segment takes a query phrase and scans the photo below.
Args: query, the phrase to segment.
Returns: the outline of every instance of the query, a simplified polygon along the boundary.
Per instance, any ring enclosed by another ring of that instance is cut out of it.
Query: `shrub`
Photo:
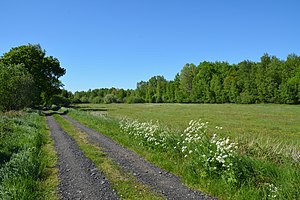
[[[91,103],[98,104],[103,103],[103,99],[101,97],[97,96],[93,98],[91,102]]]
[[[88,97],[84,96],[85,97],[81,97],[80,100],[81,103],[89,103],[89,101]]]
[[[126,103],[130,104],[135,103],[145,103],[144,99],[142,97],[136,96],[131,96],[126,98]]]
[[[112,94],[108,94],[104,97],[103,101],[105,104],[116,103],[117,103],[117,96]]]

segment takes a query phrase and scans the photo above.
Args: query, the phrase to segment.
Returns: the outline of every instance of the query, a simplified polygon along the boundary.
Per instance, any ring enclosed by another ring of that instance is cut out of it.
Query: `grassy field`
[[[217,126],[222,126],[225,132],[234,138],[241,137],[250,141],[253,138],[260,139],[264,142],[274,142],[285,143],[281,145],[291,145],[300,148],[300,105],[294,105],[262,104],[248,105],[226,104],[77,104],[84,110],[91,110],[93,115],[102,114],[107,114],[113,117],[127,117],[133,119],[137,119],[142,121],[157,120],[163,124],[176,129],[183,130],[191,119],[196,120],[200,118],[205,121],[209,122],[209,129],[213,129]]]
[[[299,159],[300,115],[299,106],[285,105],[241,105],[225,104],[221,105],[213,104],[139,104],[132,105],[120,104],[98,105],[94,104],[81,104],[76,106],[87,113],[74,110],[70,110],[69,115],[90,127],[111,137],[120,143],[136,151],[150,161],[180,176],[185,183],[193,187],[222,199],[300,199],[299,186]],[[226,135],[238,142],[236,151],[230,153],[229,149],[236,145],[226,141]],[[208,128],[195,122],[189,124],[190,120],[204,119],[198,123],[208,121]],[[222,130],[217,130],[216,126],[223,126]],[[214,139],[213,133],[217,133],[217,139]],[[130,118],[124,121],[118,118]],[[156,120],[160,122],[157,129]],[[201,135],[201,140],[197,139],[199,134]],[[197,128],[202,127],[199,132]]]

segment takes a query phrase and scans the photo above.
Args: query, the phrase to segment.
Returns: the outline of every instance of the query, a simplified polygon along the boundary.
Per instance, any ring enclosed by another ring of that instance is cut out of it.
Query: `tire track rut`
[[[64,115],[63,117],[71,122],[78,128],[82,131],[88,134],[90,141],[98,145],[105,150],[103,151],[126,171],[130,172],[140,181],[145,184],[149,185],[156,191],[160,193],[168,199],[216,199],[198,191],[195,191],[182,184],[179,178],[173,174],[161,169],[147,161],[136,153],[120,145],[111,139],[111,138],[93,130],[81,124],[77,121],[68,116]]]
[[[61,199],[87,199],[91,200],[96,199],[108,199],[113,200],[118,199],[117,195],[115,191],[111,189],[109,182],[105,179],[104,175],[100,173],[93,162],[86,157],[84,155],[75,141],[66,133],[62,129],[52,116],[47,116],[47,124],[50,129],[52,137],[54,140],[55,145],[55,149],[58,155],[58,163],[60,184],[59,184],[58,188]]]

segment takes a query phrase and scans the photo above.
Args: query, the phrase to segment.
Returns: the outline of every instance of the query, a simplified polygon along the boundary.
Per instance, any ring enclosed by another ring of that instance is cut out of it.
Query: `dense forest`
[[[270,56],[265,54],[261,57],[259,62],[255,62],[246,60],[237,64],[230,64],[226,62],[202,62],[197,66],[194,64],[186,64],[173,80],[167,80],[162,76],[156,76],[152,77],[147,81],[138,82],[136,90],[128,90],[113,88],[104,88],[85,91],[78,91],[73,94],[64,90],[62,96],[69,99],[73,102],[80,103],[175,103],[244,103],[242,104],[265,103],[300,104],[300,57],[294,54],[289,54],[285,60],[281,60],[274,56]]]

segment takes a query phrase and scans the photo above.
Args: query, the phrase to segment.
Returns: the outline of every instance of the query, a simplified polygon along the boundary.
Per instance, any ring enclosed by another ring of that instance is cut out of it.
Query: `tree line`
[[[137,83],[136,89],[128,89],[128,90],[113,88],[106,88],[84,91],[78,91],[73,94],[67,91],[63,91],[63,96],[77,103],[241,103],[245,104],[264,103],[300,104],[300,57],[294,54],[289,54],[285,60],[281,60],[274,56],[264,54],[258,62],[246,60],[236,64],[230,64],[227,62],[209,62],[205,61],[196,66],[192,63],[184,65],[181,71],[177,74],[173,80],[167,80],[162,76],[156,76],[152,77],[147,81],[141,81]]]
[[[27,107],[42,105],[44,106],[49,105],[56,99],[55,95],[59,95],[61,92],[61,88],[63,85],[59,79],[59,78],[65,74],[66,70],[60,66],[60,63],[58,59],[52,56],[46,56],[46,52],[37,44],[35,45],[30,44],[12,48],[9,52],[3,54],[0,58],[0,111],[18,110]]]

